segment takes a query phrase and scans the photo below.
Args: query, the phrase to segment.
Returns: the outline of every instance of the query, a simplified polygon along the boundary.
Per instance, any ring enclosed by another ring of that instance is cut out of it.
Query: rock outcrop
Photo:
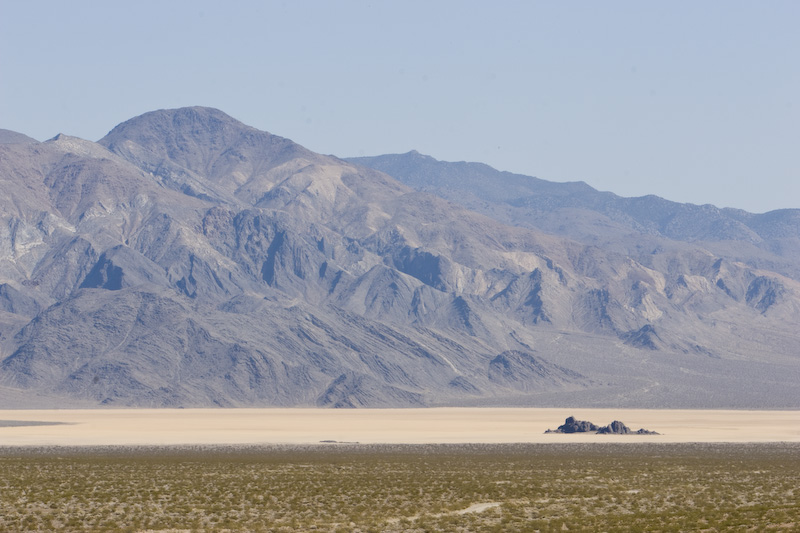
[[[547,430],[547,433],[576,433],[597,432],[600,428],[599,426],[587,421],[579,421],[574,417],[571,416],[566,419],[564,424],[560,426],[555,430]]]
[[[644,429],[640,429],[636,431],[631,430],[627,425],[620,421],[616,420],[609,425],[600,427],[588,421],[578,421],[575,417],[571,416],[566,419],[564,424],[560,426],[555,430],[546,429],[545,433],[562,433],[566,434],[577,433],[611,434],[616,435],[660,435],[657,432]]]
[[[597,434],[607,434],[624,435],[628,434],[649,435],[659,435],[657,432],[644,429],[643,428],[636,431],[631,430],[630,428],[620,421],[614,421],[608,425],[597,429]]]

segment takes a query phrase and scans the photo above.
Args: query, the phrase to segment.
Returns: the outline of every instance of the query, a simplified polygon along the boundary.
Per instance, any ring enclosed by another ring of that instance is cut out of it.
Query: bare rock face
[[[797,314],[800,310],[800,217],[793,210],[762,215],[671,203],[654,197],[623,199],[580,183],[559,184],[489,171],[489,167],[433,165],[446,171],[401,183],[383,172],[310,151],[292,141],[242,124],[219,110],[197,107],[150,112],[122,123],[97,143],[62,135],[43,142],[0,130],[0,405],[29,396],[57,406],[291,406],[380,407],[459,405],[798,408],[800,395]],[[409,168],[429,168],[432,158],[411,154]],[[574,431],[593,427],[573,420]]]
[[[529,353],[517,350],[511,350],[499,354],[489,362],[488,378],[494,383],[522,391],[528,391],[559,386],[566,387],[585,384],[587,380],[584,376],[553,364]]]

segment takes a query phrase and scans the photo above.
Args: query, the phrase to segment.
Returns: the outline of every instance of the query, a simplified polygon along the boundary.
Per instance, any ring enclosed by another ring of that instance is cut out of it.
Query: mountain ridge
[[[197,107],[150,112],[120,124],[97,143],[60,135],[44,143],[0,144],[0,178],[7,193],[0,207],[0,404],[59,401],[59,405],[157,406],[285,406],[386,407],[432,405],[571,405],[669,407],[796,407],[800,370],[794,349],[797,339],[795,316],[800,307],[800,282],[769,264],[782,265],[787,255],[751,247],[758,263],[711,251],[704,242],[685,242],[640,232],[600,213],[579,220],[561,233],[508,222],[407,185],[380,171],[307,150],[289,140],[250,127],[215,109]],[[792,218],[761,219],[763,227],[791,241]],[[581,183],[568,186],[574,195],[592,191]]]
[[[764,266],[796,279],[800,278],[800,209],[784,209],[757,214],[738,209],[673,202],[654,195],[630,198],[621,197],[609,192],[598,191],[583,182],[558,183],[523,175],[500,171],[482,163],[446,162],[412,151],[407,153],[344,159],[386,172],[411,187],[438,195],[507,224],[529,227],[575,239],[586,244],[623,247],[624,252],[642,261],[643,255],[636,255],[635,245],[625,245],[628,234],[647,235],[672,241],[698,243],[715,253],[745,262],[756,268]],[[741,250],[737,255],[729,253],[727,241],[737,242]],[[657,242],[652,246],[664,245]]]

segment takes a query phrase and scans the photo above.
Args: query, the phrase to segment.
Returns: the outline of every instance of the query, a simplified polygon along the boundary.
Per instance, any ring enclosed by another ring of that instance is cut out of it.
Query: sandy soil
[[[0,410],[0,446],[27,446],[247,444],[314,444],[325,441],[372,443],[510,443],[606,442],[800,442],[800,411],[661,410],[542,408],[431,408],[427,409],[368,409],[346,410],[312,409],[166,409]],[[558,427],[570,415],[602,426],[618,419],[634,430],[643,428],[660,432],[658,436],[574,434],[570,435],[544,434],[545,429]],[[14,421],[58,422],[58,425],[14,425]]]

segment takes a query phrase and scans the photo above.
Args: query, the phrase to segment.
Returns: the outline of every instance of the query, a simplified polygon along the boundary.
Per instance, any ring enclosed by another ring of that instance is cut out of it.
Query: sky
[[[0,0],[0,126],[43,140],[62,133],[97,141],[119,123],[150,110],[198,105],[218,108],[244,123],[290,139],[314,151],[343,157],[419,151],[445,161],[479,161],[501,169],[555,181],[581,181],[626,197],[653,194],[675,201],[739,208],[754,212],[800,206],[800,1],[551,1],[272,1],[141,0],[136,2]]]

